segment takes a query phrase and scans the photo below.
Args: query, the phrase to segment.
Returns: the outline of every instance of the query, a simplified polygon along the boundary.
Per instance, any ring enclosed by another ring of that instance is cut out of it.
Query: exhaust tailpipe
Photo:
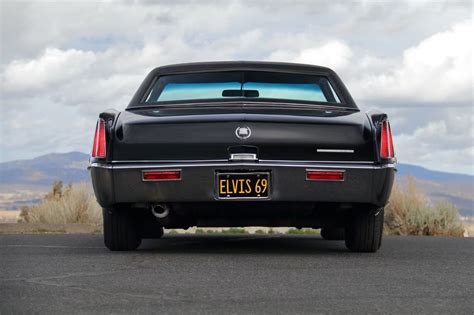
[[[156,204],[151,206],[151,211],[154,216],[159,219],[163,219],[167,217],[169,214],[170,210],[168,205],[164,204]]]

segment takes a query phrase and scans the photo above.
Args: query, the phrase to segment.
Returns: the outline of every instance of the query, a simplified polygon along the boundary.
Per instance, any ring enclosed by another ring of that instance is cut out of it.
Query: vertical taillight
[[[380,154],[381,158],[392,158],[395,156],[391,129],[388,120],[384,120],[382,123],[381,131],[380,150]]]
[[[101,158],[105,158],[106,156],[106,141],[105,126],[105,122],[102,118],[97,121],[92,151],[92,157]]]

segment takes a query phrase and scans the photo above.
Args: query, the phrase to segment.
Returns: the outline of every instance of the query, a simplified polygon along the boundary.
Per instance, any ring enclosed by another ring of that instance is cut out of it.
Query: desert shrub
[[[459,214],[458,208],[446,201],[437,202],[433,204],[426,196],[417,189],[413,178],[408,178],[405,187],[401,188],[399,184],[396,183],[392,191],[389,203],[385,209],[385,216],[384,229],[386,234],[395,235],[419,235],[442,236],[463,236],[464,230]]]
[[[64,186],[62,182],[56,182],[53,186],[51,191],[46,195],[42,202],[36,205],[28,207],[22,207],[20,215],[20,221],[32,223],[48,223],[52,224],[73,223],[79,223],[100,224],[102,219],[101,210],[95,199],[90,184],[82,183]]]

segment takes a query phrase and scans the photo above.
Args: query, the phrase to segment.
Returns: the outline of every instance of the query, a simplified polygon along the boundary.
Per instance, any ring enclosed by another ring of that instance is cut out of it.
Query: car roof
[[[326,67],[314,65],[294,63],[257,61],[220,61],[216,62],[200,62],[190,63],[174,64],[157,67],[152,71],[154,74],[163,75],[178,73],[186,73],[210,71],[255,70],[278,71],[286,72],[309,73],[330,74],[334,74],[334,71]]]

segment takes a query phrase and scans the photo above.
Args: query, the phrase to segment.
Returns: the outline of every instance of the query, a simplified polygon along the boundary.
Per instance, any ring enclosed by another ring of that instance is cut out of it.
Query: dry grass
[[[20,216],[21,222],[36,223],[44,223],[57,224],[74,223],[101,224],[102,220],[102,214],[100,206],[97,203],[93,194],[91,187],[85,183],[71,185],[64,187],[62,183],[58,182],[53,187],[52,191],[46,195],[44,199],[40,204],[29,207],[23,207]]]
[[[385,221],[384,228],[386,234],[395,235],[418,235],[441,236],[463,236],[464,228],[459,215],[458,209],[453,205],[445,201],[432,204],[427,197],[418,190],[412,178],[407,180],[407,184],[403,189],[397,185],[394,186],[389,204],[385,209]]]

